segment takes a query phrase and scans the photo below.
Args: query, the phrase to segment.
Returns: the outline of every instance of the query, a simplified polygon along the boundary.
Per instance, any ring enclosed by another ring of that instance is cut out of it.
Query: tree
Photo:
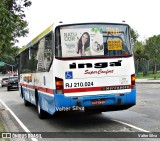
[[[132,28],[131,29],[130,33],[131,31],[131,39],[133,47],[135,46],[135,44],[139,41],[137,40],[139,36],[137,32]]]
[[[133,48],[134,57],[136,65],[135,64],[136,70],[137,75],[138,73],[139,69],[140,70],[143,72],[143,76],[149,75],[148,74],[148,62],[147,64],[149,57],[145,49],[144,43],[140,42],[137,40],[139,36],[137,32],[133,29],[131,29],[131,37]]]
[[[1,0],[0,5],[0,44],[0,61],[4,61],[10,64],[13,63],[14,58],[12,57],[15,56],[18,50],[18,48],[14,46],[17,41],[18,43],[17,37],[24,37],[27,35],[28,31],[27,25],[28,27],[27,21],[25,21],[25,19],[24,8],[27,7],[31,6],[31,2],[28,0]]]
[[[136,65],[137,75],[139,70],[143,71],[143,76],[149,75],[148,74],[148,64],[146,63],[149,59],[149,57],[146,51],[143,43],[141,42],[136,41],[138,42],[136,43],[134,48],[133,48],[135,63],[136,61]]]
[[[160,59],[160,35],[154,35],[154,36],[147,39],[146,42],[145,48],[147,53],[148,53],[150,60],[152,60],[154,63],[154,79],[156,79],[157,75],[156,77],[157,71],[157,65]]]
[[[1,34],[0,36],[2,37],[3,41],[1,41],[1,45],[2,44],[6,45],[6,42],[10,44],[10,42],[14,43],[17,42],[16,36],[17,37],[25,36],[28,32],[27,26],[27,22],[24,20],[25,16],[24,11],[24,7],[27,7],[31,5],[31,2],[28,0],[1,0],[0,7],[0,14],[1,12],[0,21],[0,28]]]

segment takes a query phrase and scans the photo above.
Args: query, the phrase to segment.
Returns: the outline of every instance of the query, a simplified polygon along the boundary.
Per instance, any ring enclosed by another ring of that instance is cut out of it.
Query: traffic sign
[[[0,66],[4,66],[5,64],[5,62],[0,62]]]

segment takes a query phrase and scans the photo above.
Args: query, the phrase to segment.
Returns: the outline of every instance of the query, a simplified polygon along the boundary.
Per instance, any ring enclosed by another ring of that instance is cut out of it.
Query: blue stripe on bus
[[[49,112],[47,113],[53,114],[57,111],[61,109],[63,110],[67,110],[62,108],[67,108],[67,107],[72,109],[72,107],[77,106],[85,107],[89,107],[93,106],[92,103],[93,100],[100,99],[105,99],[105,103],[101,105],[96,105],[99,106],[106,106],[117,105],[118,103],[119,98],[121,102],[120,105],[135,105],[136,103],[136,90],[134,89],[132,89],[130,93],[125,94],[122,96],[117,95],[119,94],[109,94],[105,95],[103,94],[99,94],[92,96],[85,96],[71,97],[67,97],[63,94],[56,94],[56,91],[54,91],[54,97],[52,94],[52,96],[45,94],[41,92],[38,92],[38,97],[40,101],[40,105],[43,110]],[[34,90],[23,88],[24,89],[28,91],[29,91],[29,95],[33,94]],[[31,99],[28,100],[33,104],[35,105],[36,104],[32,101],[30,101]],[[79,102],[79,106],[78,104]],[[77,99],[74,99],[75,98]]]
[[[55,112],[55,108],[54,103],[55,105],[54,97],[49,95],[47,95],[41,92],[38,92],[38,96],[40,103],[41,110],[42,108],[43,110],[49,112],[47,113],[53,114]]]
[[[105,103],[101,105],[96,105],[99,106],[105,106],[118,105],[119,100],[121,101],[120,104],[121,105],[135,105],[136,103],[136,90],[134,89],[132,89],[130,93],[125,94],[122,96],[117,95],[119,94],[109,94],[105,95],[99,94],[92,96],[80,96],[75,98],[78,98],[78,100],[74,100],[74,97],[67,97],[62,94],[55,94],[56,108],[69,107],[78,106],[78,102],[81,107],[89,107],[93,106],[92,103],[93,100],[100,99],[105,99]]]

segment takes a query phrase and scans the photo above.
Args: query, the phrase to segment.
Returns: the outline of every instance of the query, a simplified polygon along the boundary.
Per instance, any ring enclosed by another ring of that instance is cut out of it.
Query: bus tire
[[[7,87],[7,91],[10,91],[10,89],[11,88]]]
[[[46,118],[46,112],[40,108],[40,103],[38,99],[37,102],[37,109],[39,118],[42,119]]]
[[[26,106],[30,106],[30,102],[28,102],[25,98],[24,96],[24,105]]]
[[[21,86],[21,91],[22,97],[24,101],[24,105],[26,106],[30,106],[30,102],[29,102],[25,99],[25,95],[24,95],[22,87]]]

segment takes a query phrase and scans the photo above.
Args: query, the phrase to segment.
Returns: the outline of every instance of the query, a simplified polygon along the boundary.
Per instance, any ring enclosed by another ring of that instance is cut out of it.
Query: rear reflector
[[[63,79],[55,77],[56,93],[58,94],[63,94]]]
[[[131,77],[131,81],[132,89],[135,88],[135,83],[136,77],[135,79],[135,74],[132,74]]]

